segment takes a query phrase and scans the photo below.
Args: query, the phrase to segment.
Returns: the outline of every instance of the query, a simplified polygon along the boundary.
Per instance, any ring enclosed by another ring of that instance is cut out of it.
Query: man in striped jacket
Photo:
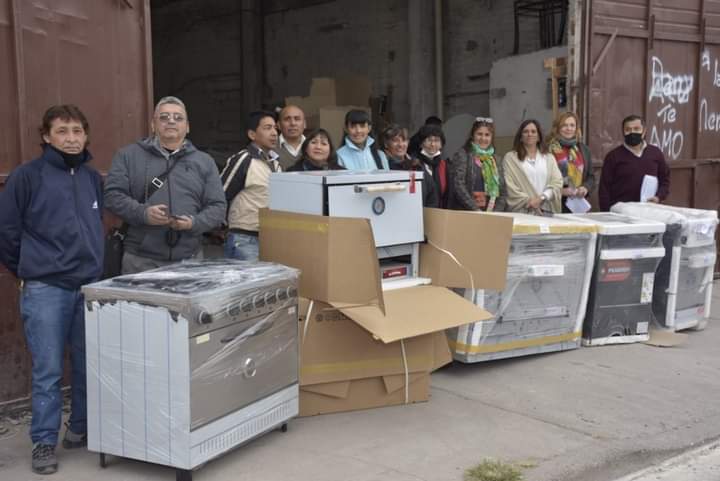
[[[275,151],[278,138],[274,113],[264,111],[257,111],[250,114],[247,123],[247,135],[250,141],[247,147],[229,158],[221,174],[221,178],[227,202],[229,206],[227,216],[228,234],[225,241],[225,257],[251,261],[257,260],[259,253],[258,242],[259,220],[259,210],[269,206],[269,181],[271,172],[281,172]]]

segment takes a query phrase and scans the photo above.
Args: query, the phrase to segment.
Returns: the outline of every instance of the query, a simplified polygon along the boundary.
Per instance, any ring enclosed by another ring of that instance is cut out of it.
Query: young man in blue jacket
[[[32,470],[39,474],[51,474],[57,470],[56,446],[61,423],[63,399],[61,389],[65,343],[70,346],[72,370],[71,413],[62,445],[66,448],[77,448],[86,445],[86,385],[84,307],[80,286],[100,278],[103,262],[102,188],[100,175],[88,165],[92,155],[86,149],[88,141],[88,122],[83,113],[74,105],[58,105],[47,109],[40,130],[44,150],[40,157],[19,166],[10,175],[0,197],[0,262],[22,282],[20,308],[27,343],[32,359],[32,418],[30,432],[32,443]]]

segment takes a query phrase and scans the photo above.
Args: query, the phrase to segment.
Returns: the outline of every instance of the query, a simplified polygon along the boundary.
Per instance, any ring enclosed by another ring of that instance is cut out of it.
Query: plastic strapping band
[[[314,300],[310,300],[307,312],[305,319],[305,325],[303,330],[303,334],[302,343],[304,345],[305,340],[307,336],[307,332],[310,324],[312,310],[314,305]]]
[[[456,257],[453,253],[440,247],[432,242],[433,241],[428,240],[428,244],[438,250],[447,255],[463,270],[468,274],[470,280],[472,292],[472,302],[476,305],[476,300],[477,294],[476,290],[474,286],[474,278],[471,271],[464,266]]]
[[[405,396],[405,404],[409,404],[409,372],[407,359],[405,347],[403,338],[400,341],[404,371],[405,380],[404,384]]]

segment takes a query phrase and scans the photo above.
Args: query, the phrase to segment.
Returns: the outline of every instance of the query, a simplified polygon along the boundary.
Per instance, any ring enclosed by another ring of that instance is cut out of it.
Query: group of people
[[[546,143],[539,121],[524,120],[514,138],[513,149],[500,160],[494,146],[494,119],[479,117],[474,120],[465,145],[457,152],[444,152],[445,138],[439,118],[431,117],[412,137],[402,125],[387,125],[374,140],[370,116],[363,110],[350,110],[345,117],[343,142],[336,152],[330,134],[321,128],[307,132],[304,112],[296,106],[287,106],[278,113],[256,110],[246,119],[248,146],[229,157],[221,171],[210,156],[196,148],[187,137],[190,125],[186,105],[177,97],[163,97],[153,111],[151,135],[117,151],[105,182],[89,164],[89,122],[76,105],[56,105],[45,111],[39,131],[42,142],[41,156],[14,169],[0,194],[0,262],[21,281],[20,311],[32,363],[32,471],[41,474],[54,473],[58,467],[56,450],[61,424],[64,347],[70,345],[72,370],[71,413],[61,445],[68,450],[87,445],[84,309],[81,286],[99,279],[103,271],[104,249],[103,209],[107,209],[122,220],[123,250],[121,273],[128,274],[202,256],[202,233],[223,228],[226,257],[248,260],[258,259],[259,210],[269,205],[269,179],[272,172],[328,170],[403,170],[423,172],[423,205],[430,207],[467,210],[526,212],[543,216],[562,211],[567,198],[586,198],[595,187],[590,151],[581,139],[578,117],[570,111],[559,116]],[[659,189],[648,201],[661,202],[669,193],[669,170],[660,150],[644,142],[645,128],[642,118],[630,115],[622,123],[624,142],[605,157],[599,184],[600,209],[607,210],[614,202],[639,200],[641,184],[646,175],[657,177]]]

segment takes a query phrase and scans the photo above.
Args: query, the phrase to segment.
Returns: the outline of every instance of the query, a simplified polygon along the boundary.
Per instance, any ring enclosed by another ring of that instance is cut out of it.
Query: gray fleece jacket
[[[171,154],[161,147],[156,137],[150,137],[122,148],[115,155],[105,183],[104,200],[106,208],[126,222],[130,226],[123,245],[126,251],[139,256],[160,260],[177,261],[191,257],[198,252],[202,233],[218,227],[225,221],[226,202],[217,167],[210,156],[198,150],[187,140],[179,150]],[[146,225],[145,210],[148,206],[162,204],[169,206],[169,215],[187,215],[193,218],[192,230],[180,232],[178,243],[171,247],[166,240],[169,227]],[[164,185],[147,199],[147,190],[153,178],[161,176],[174,162],[178,162],[168,176]]]

